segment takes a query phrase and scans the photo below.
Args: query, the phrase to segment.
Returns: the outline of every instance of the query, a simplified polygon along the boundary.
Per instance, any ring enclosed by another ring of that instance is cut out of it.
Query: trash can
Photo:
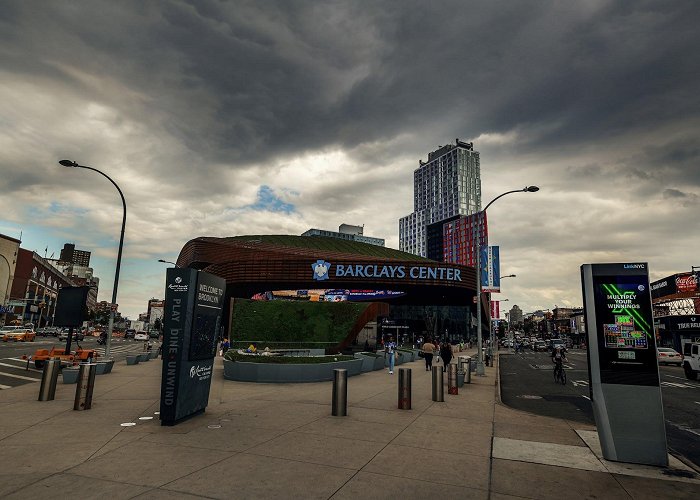
[[[41,383],[39,394],[38,401],[49,401],[54,400],[57,382],[61,364],[60,359],[51,359],[46,361],[43,368]]]
[[[79,370],[76,390],[74,402],[74,410],[87,410],[91,408],[97,363],[83,363],[79,365]]]

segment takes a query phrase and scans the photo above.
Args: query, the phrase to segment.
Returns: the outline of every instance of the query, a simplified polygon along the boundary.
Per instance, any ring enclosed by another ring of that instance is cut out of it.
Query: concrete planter
[[[409,350],[400,350],[401,354],[404,359],[404,362],[411,362],[416,360],[417,355],[413,350],[407,351]]]
[[[139,362],[144,362],[149,361],[149,353],[145,352],[147,353],[142,353],[138,355],[139,359]]]
[[[127,365],[133,365],[138,364],[140,359],[138,355],[131,354],[126,356],[126,361]]]
[[[96,369],[96,375],[106,374],[110,373],[114,364],[114,360],[109,360],[105,361],[99,361],[95,364],[97,364]]]
[[[356,359],[362,359],[362,363],[361,370],[363,373],[372,371],[383,368],[383,360],[381,356],[368,355],[368,354],[360,352],[355,354]],[[376,367],[378,363],[379,360],[379,368]]]
[[[74,367],[67,367],[62,370],[63,382],[65,384],[72,384],[77,383],[78,376],[79,372],[79,367],[72,368]]]
[[[224,359],[224,378],[231,380],[250,382],[279,383],[289,383],[310,382],[329,381],[333,379],[333,370],[339,368],[348,369],[348,376],[361,374],[363,359],[314,364],[284,364],[241,362],[234,362]]]
[[[151,360],[156,359],[158,358],[158,354],[157,350],[154,349],[149,352],[149,357]]]
[[[399,353],[396,354],[400,354],[395,357],[394,365],[397,366],[406,362],[410,361],[409,357],[411,356],[407,353],[403,352]],[[384,358],[384,367],[388,367],[389,365],[389,358],[387,353]]]

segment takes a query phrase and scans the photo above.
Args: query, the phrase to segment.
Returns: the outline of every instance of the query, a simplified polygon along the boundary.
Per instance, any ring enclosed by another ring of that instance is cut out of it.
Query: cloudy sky
[[[185,242],[195,237],[252,234],[299,234],[312,227],[336,230],[340,223],[365,224],[365,234],[387,239],[387,246],[398,248],[398,219],[413,211],[413,171],[429,152],[458,138],[473,142],[480,153],[484,203],[504,191],[535,183],[541,192],[507,196],[489,208],[491,243],[501,245],[502,273],[518,275],[504,282],[502,297],[526,310],[581,304],[579,265],[592,262],[649,261],[653,280],[700,264],[700,162],[700,56],[699,4],[695,1],[470,2],[378,1],[72,1],[4,0],[0,12],[0,233],[23,239],[22,247],[55,256],[66,241],[93,253],[92,263],[101,281],[100,300],[110,300],[122,207],[114,186],[93,171],[60,167],[56,160],[68,158],[103,170],[120,185],[129,206],[118,301],[122,312],[132,317],[145,310],[148,298],[164,296],[164,267],[157,259],[174,260]]]

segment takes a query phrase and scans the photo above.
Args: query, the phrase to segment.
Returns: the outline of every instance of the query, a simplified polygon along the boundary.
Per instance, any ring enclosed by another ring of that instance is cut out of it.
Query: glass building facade
[[[457,139],[455,144],[443,146],[429,154],[427,162],[421,161],[419,168],[414,171],[414,212],[399,219],[399,250],[443,261],[445,252],[441,241],[444,237],[444,229],[440,226],[446,222],[458,220],[462,217],[472,215],[480,210],[481,198],[481,186],[479,153],[473,150],[473,145]]]

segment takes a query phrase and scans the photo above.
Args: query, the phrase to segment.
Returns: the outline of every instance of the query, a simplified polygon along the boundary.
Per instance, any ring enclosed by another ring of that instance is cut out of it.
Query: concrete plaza
[[[392,376],[385,370],[348,378],[348,417],[331,417],[332,382],[301,384],[255,384],[224,380],[221,358],[217,358],[207,412],[173,427],[159,426],[160,360],[129,366],[122,362],[109,374],[96,377],[92,410],[72,411],[75,385],[59,384],[54,402],[37,402],[39,384],[28,384],[0,392],[0,498],[40,498],[47,495],[110,499],[265,498],[471,498],[490,499],[604,498],[699,498],[700,475],[674,458],[668,469],[613,463],[601,459],[595,429],[577,423],[533,415],[504,407],[498,400],[497,367],[486,367],[486,377],[475,377],[455,395],[445,394],[445,402],[432,402],[430,373],[425,371],[423,360],[401,365]],[[412,368],[412,410],[397,410],[398,369]]]

